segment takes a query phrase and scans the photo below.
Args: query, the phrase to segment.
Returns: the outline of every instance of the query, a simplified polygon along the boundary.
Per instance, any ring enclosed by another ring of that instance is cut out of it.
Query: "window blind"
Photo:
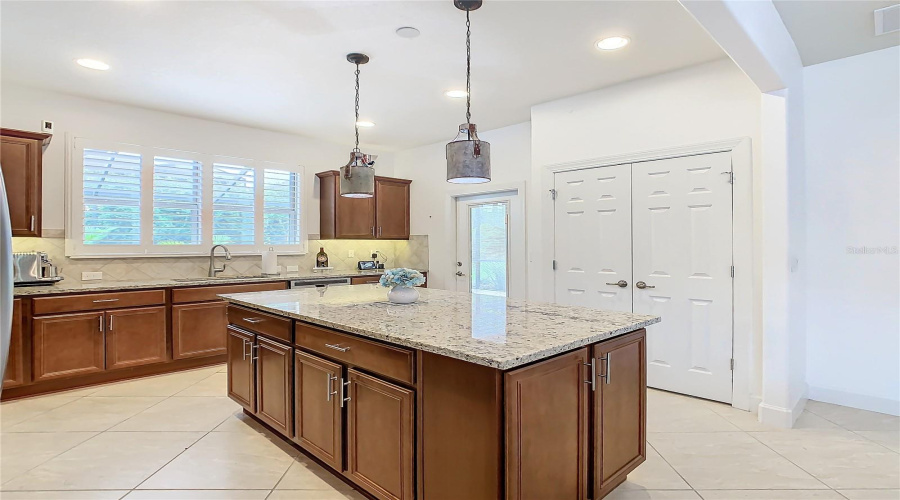
[[[202,163],[198,161],[156,156],[154,160],[153,183],[153,245],[200,245],[202,237],[201,230],[202,208]]]
[[[300,210],[300,179],[298,173],[272,169],[264,169],[264,224],[263,233],[265,245],[296,245],[301,243]]]
[[[141,245],[141,154],[84,148],[83,153],[83,239],[84,245]]]
[[[253,245],[255,241],[255,171],[251,167],[214,163],[212,168],[213,176],[213,244]]]

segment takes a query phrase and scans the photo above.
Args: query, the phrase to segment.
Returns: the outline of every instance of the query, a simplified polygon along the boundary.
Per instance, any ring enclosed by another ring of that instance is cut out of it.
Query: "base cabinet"
[[[414,429],[414,418],[413,414],[414,392],[349,368],[347,427],[347,474],[352,480],[377,497],[386,500],[409,500],[413,499]]]
[[[11,331],[9,351],[5,373],[3,374],[2,387],[7,388],[19,386],[25,383],[23,332],[22,299],[13,299],[13,305],[12,326]]]
[[[227,308],[227,303],[223,301],[188,304],[175,304],[171,305],[172,313],[172,327],[173,359],[180,359],[223,354],[226,350],[225,332],[227,324],[226,312]]]
[[[102,312],[67,314],[40,317],[33,320],[33,365],[34,380],[39,381],[62,377],[100,372],[104,370],[105,338],[105,318]]]
[[[166,310],[165,306],[115,310],[106,312],[106,369],[116,369],[167,361],[166,342]]]
[[[294,354],[294,403],[295,419],[293,440],[305,449],[336,470],[343,471],[343,404],[340,394],[339,386],[342,380],[342,369],[341,365],[298,350]]]
[[[256,397],[255,374],[252,357],[255,335],[231,327],[227,327],[227,395],[250,413],[256,413]]]

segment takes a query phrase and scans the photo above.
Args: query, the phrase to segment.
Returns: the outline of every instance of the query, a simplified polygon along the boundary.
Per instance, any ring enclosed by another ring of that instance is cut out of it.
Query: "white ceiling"
[[[0,64],[3,80],[84,96],[243,125],[300,134],[350,144],[353,138],[353,66],[344,59],[348,52],[361,51],[371,55],[371,63],[362,67],[361,116],[377,123],[375,128],[361,130],[362,143],[396,149],[451,139],[464,119],[464,101],[442,96],[448,88],[465,88],[464,14],[453,7],[451,0],[435,1],[375,2],[336,1],[324,2],[0,2]],[[482,131],[528,120],[531,105],[724,57],[720,48],[675,0],[644,2],[602,1],[490,1],[472,14],[473,86],[473,120]],[[632,37],[633,43],[620,51],[600,52],[592,44],[601,37],[623,34]],[[113,68],[106,72],[89,71],[72,63],[83,56],[107,61]],[[400,26],[414,26],[422,32],[419,38],[405,40],[393,32]]]
[[[815,0],[774,0],[774,4],[798,49],[803,65],[807,66],[895,46],[900,44],[900,31],[875,37],[874,10],[897,4],[897,0],[837,0],[833,1]]]

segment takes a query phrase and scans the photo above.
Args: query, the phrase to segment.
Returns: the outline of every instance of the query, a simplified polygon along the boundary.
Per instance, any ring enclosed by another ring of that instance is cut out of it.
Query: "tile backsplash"
[[[60,273],[69,282],[81,282],[81,272],[103,272],[103,281],[113,281],[204,277],[208,273],[209,259],[205,256],[116,258],[104,259],[73,259],[65,256],[65,238],[38,238],[14,237],[13,242],[13,252],[41,251],[46,252],[51,261],[61,269]],[[282,268],[282,272],[286,272],[286,266],[298,266],[301,271],[307,271],[315,266],[315,256],[321,246],[329,256],[329,265],[340,271],[353,271],[358,260],[371,260],[371,252],[376,249],[380,252],[378,260],[385,263],[386,267],[404,267],[428,270],[428,236],[411,235],[409,240],[320,240],[311,238],[319,235],[311,235],[308,254],[302,255],[286,255],[278,257],[278,263]],[[261,273],[261,255],[235,255],[226,264],[226,270],[223,274],[257,275]],[[224,261],[221,250],[217,253],[217,265],[221,265]],[[348,257],[351,250],[356,253],[354,257]]]

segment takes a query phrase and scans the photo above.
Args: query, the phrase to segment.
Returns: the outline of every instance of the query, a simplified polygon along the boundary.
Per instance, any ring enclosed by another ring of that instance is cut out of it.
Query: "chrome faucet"
[[[216,248],[220,247],[224,250],[225,254],[225,261],[231,260],[231,256],[230,252],[226,246],[219,244],[212,246],[210,253],[210,262],[209,266],[208,277],[216,277],[217,273],[221,272],[225,270],[225,266],[224,262],[221,268],[215,266],[215,252]]]

